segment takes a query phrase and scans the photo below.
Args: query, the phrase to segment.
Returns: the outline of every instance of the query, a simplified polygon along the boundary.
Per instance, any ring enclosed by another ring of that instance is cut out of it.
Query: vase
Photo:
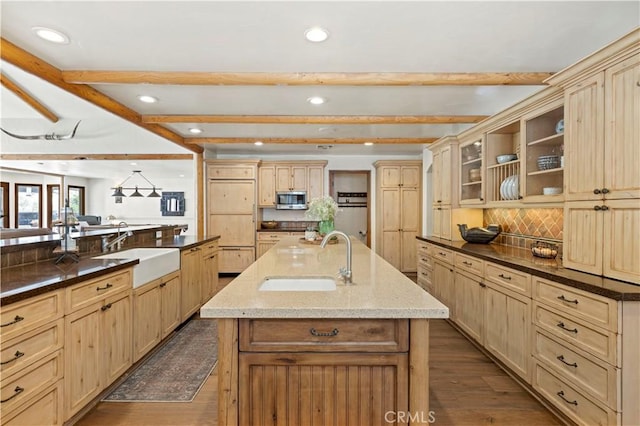
[[[320,235],[325,235],[329,233],[335,229],[333,220],[323,220],[319,222],[319,227],[318,227]]]

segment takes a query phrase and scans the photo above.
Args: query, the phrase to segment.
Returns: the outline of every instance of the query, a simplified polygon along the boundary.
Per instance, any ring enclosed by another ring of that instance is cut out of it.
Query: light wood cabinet
[[[257,257],[259,258],[275,245],[282,239],[286,237],[293,236],[298,236],[302,238],[304,237],[304,232],[257,232],[257,247],[258,245]]]
[[[484,138],[481,136],[476,136],[467,141],[461,142],[458,150],[459,177],[458,175],[459,189],[458,199],[460,205],[480,205],[484,204],[485,198],[485,179],[483,175],[485,171],[483,158],[484,152],[483,153]]]
[[[449,206],[455,203],[455,198],[452,197],[452,189],[457,187],[457,181],[453,180],[453,175],[452,171],[457,169],[457,160],[453,153],[453,149],[457,149],[458,144],[457,139],[450,137],[446,137],[429,148],[433,151],[432,174],[432,187],[433,191],[432,198],[434,206]],[[456,172],[455,176],[459,175]]]
[[[3,409],[2,416],[2,426],[21,426],[44,425],[51,426],[62,425],[64,421],[63,402],[63,381],[59,380],[54,384],[33,397],[30,404],[24,404],[11,411]]]
[[[449,316],[452,320],[456,318],[455,293],[455,279],[453,267],[449,264],[436,259],[434,259],[433,265],[433,278],[434,296],[449,308]]]
[[[265,208],[272,208],[276,206],[276,185],[275,187],[276,179],[276,169],[275,164],[261,164],[258,170],[258,207]]]
[[[201,269],[202,263],[201,258],[202,248],[198,246],[181,251],[181,322],[185,321],[199,309],[201,298],[201,287],[200,282],[202,274]]]
[[[274,208],[276,204],[275,195],[276,191],[305,191],[307,194],[307,201],[324,196],[324,171],[327,161],[319,160],[321,161],[291,161],[287,162],[275,161],[266,161],[261,163],[258,170],[258,207],[265,208]]]
[[[403,272],[416,272],[416,250],[415,239],[421,228],[421,161],[379,161],[374,164],[376,168],[377,194],[377,231],[377,251],[381,256],[395,267]]]
[[[276,174],[276,191],[306,191],[307,177],[307,169],[305,165],[293,165],[281,164],[276,166],[275,170]]]
[[[484,317],[485,303],[485,293],[484,289],[486,286],[483,281],[483,277],[456,268],[454,272],[454,282],[456,317],[456,323],[471,337],[479,343],[484,345],[485,325]]]
[[[258,160],[210,160],[207,170],[213,173],[208,175],[207,204],[207,236],[220,236],[219,243],[218,268],[221,273],[239,273],[255,260],[255,239],[258,192],[256,182],[258,174]],[[252,170],[248,172],[234,174],[225,170]],[[216,173],[219,168],[226,171]],[[226,178],[230,173],[233,178]]]
[[[218,292],[218,278],[219,246],[217,241],[202,244],[201,273],[201,296],[200,303],[201,305],[205,303]]]
[[[309,164],[307,167],[307,200],[310,201],[316,198],[324,197],[324,170],[326,165],[326,161],[321,164]]]
[[[181,323],[180,306],[180,272],[175,272],[157,279],[133,290],[133,362],[138,361],[159,343]]]
[[[326,424],[326,419],[335,419],[338,424],[377,424],[382,422],[386,412],[401,412],[409,409],[409,387],[408,320],[367,320],[296,319],[292,320],[240,320],[240,338],[238,400],[239,424],[269,425],[274,417],[286,424]],[[310,331],[340,330],[333,338],[323,335],[311,336]],[[274,334],[273,328],[283,332]]]
[[[417,246],[417,282],[423,289],[431,294],[434,294],[433,275],[432,247],[431,245],[418,241]]]
[[[65,418],[69,418],[75,414],[128,369],[132,364],[132,317],[131,288],[127,290],[110,294],[96,303],[69,313],[65,318]],[[66,290],[71,291],[73,287]]]

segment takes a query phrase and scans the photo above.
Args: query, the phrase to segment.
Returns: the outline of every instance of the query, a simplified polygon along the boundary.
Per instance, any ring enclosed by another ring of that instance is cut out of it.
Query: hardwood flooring
[[[544,407],[449,324],[443,320],[432,320],[430,330],[430,406],[436,425],[520,425],[558,425],[562,424]],[[201,426],[217,424],[217,367],[209,377],[192,403],[129,403],[101,402],[76,424],[80,426],[105,426],[126,425],[147,426],[188,425]]]

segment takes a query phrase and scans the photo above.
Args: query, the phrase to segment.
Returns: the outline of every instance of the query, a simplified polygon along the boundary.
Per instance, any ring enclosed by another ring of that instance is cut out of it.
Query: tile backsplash
[[[563,237],[563,209],[559,208],[545,208],[513,209],[496,208],[492,209],[485,209],[483,213],[483,218],[484,226],[491,224],[499,224],[502,229],[502,233],[497,242],[505,245],[528,248],[537,240],[546,240],[561,245]]]

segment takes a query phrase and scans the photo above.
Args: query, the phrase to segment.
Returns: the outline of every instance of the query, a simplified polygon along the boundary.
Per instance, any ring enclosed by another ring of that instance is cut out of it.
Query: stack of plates
[[[515,200],[519,199],[519,175],[513,175],[508,177],[501,183],[500,188],[500,195],[502,200]]]

